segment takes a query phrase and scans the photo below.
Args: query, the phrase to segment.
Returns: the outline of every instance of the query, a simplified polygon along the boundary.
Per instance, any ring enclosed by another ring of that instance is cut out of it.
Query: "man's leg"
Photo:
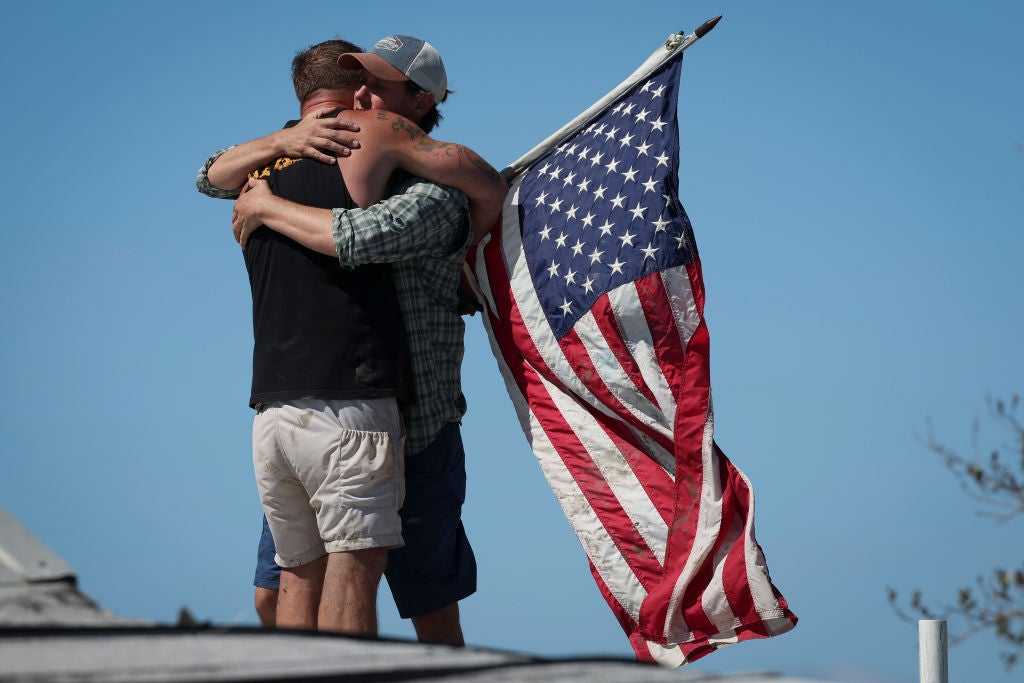
[[[291,568],[282,568],[276,616],[276,627],[283,629],[298,629],[315,630],[318,625],[318,611],[325,575],[325,569],[328,559],[326,555],[307,563]]]
[[[461,647],[465,645],[463,634],[460,621],[459,606],[457,602],[432,612],[411,618],[419,641],[423,643],[446,644]]]
[[[301,412],[285,404],[276,403],[262,407],[255,417],[253,427],[253,460],[257,486],[268,526],[268,533],[261,540],[259,560],[267,559],[272,546],[276,547],[275,564],[288,566],[281,569],[275,621],[276,627],[290,629],[315,629],[326,564],[325,550],[321,541],[315,514],[309,504],[309,497],[280,438],[281,433],[290,434],[294,442],[295,424]],[[257,587],[272,588],[273,584],[257,580]],[[300,453],[305,454],[305,448],[299,448]]]
[[[387,549],[374,548],[365,550],[329,553],[327,563],[323,591],[320,599],[318,620],[319,630],[361,635],[377,635],[378,627],[376,604],[378,589],[387,561]]]
[[[276,551],[272,536],[265,515],[263,519],[263,528],[258,548],[256,569],[254,579],[255,592],[254,597],[255,608],[261,625],[269,629],[276,625],[276,613],[281,571],[274,558]]]
[[[278,596],[279,590],[271,589],[256,586],[254,596],[254,604],[261,626],[268,628],[272,628],[276,626],[276,615]]]
[[[420,642],[464,645],[458,602],[476,591],[476,561],[461,520],[461,510],[465,495],[465,457],[458,423],[448,423],[430,445],[406,458],[406,495],[404,505],[400,511],[405,547],[389,551],[386,577],[401,617],[411,618]]]
[[[306,478],[310,504],[316,511],[320,538],[328,556],[318,615],[319,630],[375,636],[378,630],[376,606],[377,591],[387,562],[387,549],[402,544],[401,523],[398,512],[404,495],[404,480],[402,466],[404,439],[400,415],[395,399],[354,399],[309,403],[320,410],[308,410],[303,431],[308,442],[318,441],[316,434],[323,434],[321,450],[323,457]]]

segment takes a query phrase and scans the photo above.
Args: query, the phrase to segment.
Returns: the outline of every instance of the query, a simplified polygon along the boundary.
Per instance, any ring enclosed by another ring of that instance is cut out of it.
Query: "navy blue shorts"
[[[465,498],[466,478],[464,449],[458,423],[447,423],[432,443],[418,453],[408,456],[405,463],[406,495],[403,507],[400,511],[404,547],[390,550],[385,575],[401,617],[409,618],[427,614],[468,597],[476,591],[476,561],[461,520],[461,509]],[[280,569],[274,561],[275,548],[265,519],[259,547],[254,586],[277,590],[279,584]]]
[[[276,549],[265,514],[263,520],[263,526],[258,548],[254,586],[274,590],[279,590],[281,567],[275,563]]]

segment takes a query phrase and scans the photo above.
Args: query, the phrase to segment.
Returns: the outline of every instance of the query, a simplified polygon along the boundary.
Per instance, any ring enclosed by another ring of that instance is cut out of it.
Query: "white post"
[[[920,683],[948,683],[947,624],[946,620],[919,620]]]

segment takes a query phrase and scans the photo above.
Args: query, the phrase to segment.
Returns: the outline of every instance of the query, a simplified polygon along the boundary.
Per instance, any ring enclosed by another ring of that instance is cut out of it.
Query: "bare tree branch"
[[[1013,439],[1013,443],[1004,443],[984,456],[979,445],[980,428],[978,418],[973,421],[971,442],[973,457],[968,459],[937,441],[930,419],[924,444],[940,457],[968,496],[987,507],[978,512],[1004,522],[1024,513],[1024,428],[1016,415],[1020,402],[1020,395],[1014,395],[1009,402],[988,400],[989,415],[995,423]],[[1018,454],[1021,460],[1007,462],[1000,450]]]
[[[888,588],[888,599],[897,616],[906,621],[921,619],[944,619],[962,626],[958,633],[951,636],[951,643],[955,645],[980,633],[990,632],[1006,649],[999,654],[1008,670],[1015,666],[1024,652],[1024,563],[1020,569],[1010,570],[996,567],[987,575],[977,577],[973,586],[959,588],[954,601],[935,604],[926,603],[920,590],[914,590],[905,605],[896,589]],[[1024,513],[1024,426],[1017,415],[1021,396],[1015,395],[1008,401],[987,401],[989,417],[1005,434],[1001,443],[984,456],[980,444],[980,421],[975,419],[972,427],[971,458],[963,457],[937,440],[929,420],[924,445],[938,455],[969,497],[983,505],[978,513],[1004,523]]]

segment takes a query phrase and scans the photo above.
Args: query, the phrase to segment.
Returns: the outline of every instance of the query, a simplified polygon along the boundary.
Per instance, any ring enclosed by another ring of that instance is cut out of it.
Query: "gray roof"
[[[45,581],[72,578],[76,575],[71,567],[37,538],[4,509],[0,507],[0,586],[36,581]]]
[[[92,600],[77,589],[77,577],[71,567],[5,510],[0,507],[0,627],[89,626],[105,626],[142,623],[121,618],[101,608]]]
[[[755,673],[724,676],[671,670],[620,659],[543,659],[509,652],[430,645],[406,641],[364,639],[328,634],[280,631],[251,628],[223,630],[217,629],[138,628],[113,630],[77,629],[62,633],[58,631],[0,633],[0,681],[152,683],[211,681],[429,681],[433,683],[670,683],[813,683],[771,674]]]

